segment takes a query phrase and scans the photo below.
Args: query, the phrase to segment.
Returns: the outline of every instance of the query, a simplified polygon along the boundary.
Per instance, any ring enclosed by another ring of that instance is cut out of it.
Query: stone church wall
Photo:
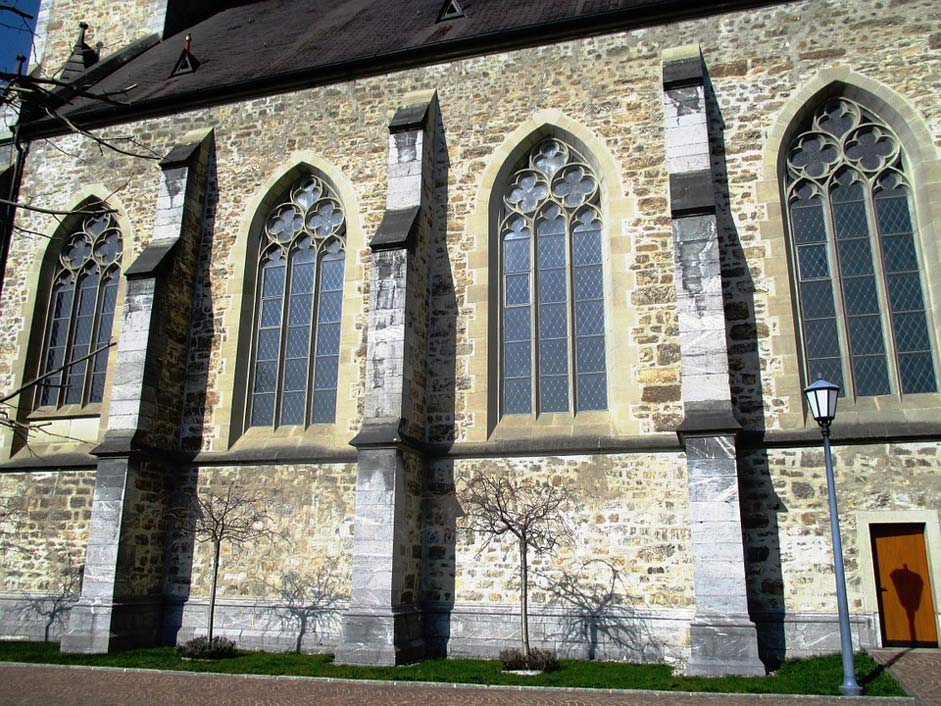
[[[189,129],[215,129],[215,185],[204,223],[188,357],[182,447],[199,454],[189,480],[201,492],[230,480],[271,494],[269,512],[285,540],[226,555],[220,578],[220,629],[252,645],[292,649],[302,614],[285,609],[284,578],[290,572],[325,584],[329,615],[338,615],[349,595],[355,463],[278,461],[265,450],[309,444],[326,458],[346,453],[363,417],[370,256],[367,244],[385,210],[389,117],[414,91],[437,89],[444,132],[436,152],[425,399],[412,402],[429,417],[423,441],[452,444],[451,455],[434,458],[423,482],[419,462],[409,463],[409,518],[423,517],[405,580],[433,609],[425,624],[429,641],[466,654],[489,652],[515,639],[513,553],[456,528],[462,483],[474,472],[521,473],[573,485],[576,499],[564,517],[577,541],[550,560],[538,560],[533,599],[537,638],[578,652],[587,627],[551,588],[577,567],[606,564],[592,575],[594,592],[605,590],[604,571],[618,575],[617,604],[621,622],[652,630],[665,658],[681,661],[694,606],[685,458],[672,433],[683,418],[673,252],[662,108],[661,52],[682,43],[700,42],[705,62],[715,171],[719,177],[719,220],[733,406],[746,431],[769,432],[804,430],[798,353],[779,192],[769,173],[768,143],[790,98],[827,72],[851,82],[860,76],[898,97],[898,112],[917,116],[931,138],[925,148],[941,149],[941,104],[937,96],[941,44],[934,1],[842,3],[814,0],[473,58],[193,111],[100,130],[105,138],[133,137],[141,150],[161,157]],[[523,140],[542,129],[558,130],[590,148],[602,183],[606,223],[609,413],[523,421],[495,418],[491,395],[498,385],[486,354],[494,343],[489,199],[500,168]],[[242,292],[251,220],[273,181],[301,161],[331,170],[350,220],[337,422],[315,432],[244,430],[234,410],[247,393],[235,374],[238,354],[245,355],[252,303]],[[821,649],[815,639],[834,617],[822,458],[817,446],[739,450],[750,608],[768,621],[804,619],[814,627],[784,626],[794,651]],[[839,446],[836,450],[851,606],[862,642],[878,640],[856,513],[929,511],[939,507],[941,460],[936,442]],[[67,135],[33,144],[20,195],[35,205],[62,210],[92,191],[121,210],[127,266],[151,239],[159,172],[153,161],[103,151],[81,136]],[[0,474],[0,486],[32,508],[46,502],[57,519],[22,538],[44,548],[33,561],[4,567],[3,592],[54,592],[52,546],[75,553],[86,539],[92,472]],[[41,255],[57,225],[51,216],[21,210],[0,300],[0,391],[22,383]],[[172,541],[164,590],[177,607],[173,638],[189,636],[203,624],[208,590],[209,547]],[[657,441],[658,451],[556,454],[555,441],[602,438]],[[50,23],[47,62],[66,54],[72,35],[69,4],[58,2],[62,28]],[[306,635],[305,650],[336,644],[340,625],[331,618]],[[895,421],[936,416],[937,396],[913,411],[898,406],[887,413]],[[89,451],[94,434],[86,442],[36,447],[40,455]],[[925,261],[937,318],[941,275],[937,262]],[[638,657],[612,637],[603,654]],[[252,465],[227,465],[225,453],[252,455]],[[529,442],[533,450],[508,453],[502,443]],[[759,624],[766,645],[785,641]],[[848,406],[848,418],[861,419],[868,412]]]
[[[9,637],[34,637],[47,635],[57,639],[67,623],[69,606],[79,590],[87,540],[95,476],[93,471],[64,471],[60,472],[12,473],[0,475],[0,634]]]

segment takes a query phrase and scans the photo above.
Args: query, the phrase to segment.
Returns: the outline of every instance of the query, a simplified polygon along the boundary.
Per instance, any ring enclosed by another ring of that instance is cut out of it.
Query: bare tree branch
[[[487,545],[494,539],[510,534],[515,538],[519,555],[521,642],[523,654],[528,659],[531,654],[528,626],[528,584],[530,551],[535,556],[547,554],[569,538],[568,530],[561,522],[561,509],[572,497],[565,486],[505,476],[480,473],[470,480],[461,499],[464,509],[462,523],[464,528],[485,534]]]
[[[218,573],[220,564],[221,548],[224,543],[239,546],[264,538],[271,539],[284,538],[268,526],[272,519],[264,509],[268,499],[260,493],[249,491],[239,487],[233,482],[228,483],[223,494],[211,488],[203,494],[194,491],[191,505],[169,509],[165,517],[175,525],[176,530],[181,536],[190,537],[201,543],[211,543],[213,550],[210,584],[210,599],[208,629],[209,641],[212,645]]]
[[[73,132],[80,134],[95,142],[100,148],[103,147],[123,155],[142,159],[159,160],[161,156],[152,150],[149,150],[149,154],[138,153],[123,149],[113,144],[113,140],[118,140],[136,142],[133,138],[127,137],[122,137],[107,139],[101,137],[81,128],[68,118],[52,108],[45,107],[45,112],[51,117],[63,123]]]
[[[49,377],[65,370],[73,365],[84,361],[96,355],[100,352],[112,346],[116,345],[116,341],[112,341],[99,347],[90,353],[77,359],[70,361],[55,369],[49,371],[25,383],[14,391],[0,398],[0,404],[4,403],[20,394],[25,390],[35,385],[45,379]]]
[[[98,215],[106,213],[116,213],[116,209],[100,208],[93,210],[75,210],[71,211],[45,208],[31,205],[27,203],[14,202],[0,197],[0,204],[13,206],[27,210],[48,215],[59,215],[63,216],[76,215]]]
[[[17,15],[26,20],[34,19],[34,16],[12,5],[5,3],[0,3],[0,12],[6,11]]]

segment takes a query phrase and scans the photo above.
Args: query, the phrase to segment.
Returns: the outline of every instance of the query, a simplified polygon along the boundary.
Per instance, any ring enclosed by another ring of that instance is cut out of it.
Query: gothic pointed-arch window
[[[103,396],[120,272],[120,259],[123,249],[122,234],[111,212],[105,206],[100,213],[94,213],[94,208],[85,209],[93,213],[83,216],[64,238],[52,275],[41,362],[41,374],[45,375],[37,387],[37,407],[55,407],[101,403]]]
[[[824,102],[790,144],[786,162],[786,194],[800,305],[803,346],[808,377],[823,377],[839,385],[844,394],[856,397],[937,392],[937,380],[921,273],[917,230],[905,154],[895,133],[878,115],[851,99],[840,97]]]
[[[282,199],[266,217],[260,242],[248,416],[249,426],[280,426],[335,422],[346,237],[344,214],[340,203],[329,184],[314,175],[305,175],[293,184]]]
[[[599,181],[587,161],[571,144],[552,136],[539,142],[525,157],[511,177],[503,194],[503,206],[499,223],[501,278],[501,402],[504,415],[599,410],[607,409],[602,222]]]

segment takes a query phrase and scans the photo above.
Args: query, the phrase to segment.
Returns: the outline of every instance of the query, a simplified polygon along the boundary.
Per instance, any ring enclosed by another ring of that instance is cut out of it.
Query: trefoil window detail
[[[504,194],[500,224],[501,298],[501,401],[503,414],[519,414],[603,410],[607,407],[602,229],[599,181],[583,156],[575,148],[554,137],[543,140],[527,154],[522,166],[512,175]]]
[[[786,163],[787,202],[796,267],[804,350],[808,375],[812,380],[820,376],[839,385],[844,393],[862,397],[891,394],[895,386],[903,394],[938,391],[920,272],[911,199],[912,189],[905,171],[905,158],[898,138],[878,116],[854,101],[840,97],[826,102],[813,116],[807,129],[791,142]]]
[[[325,181],[308,174],[296,182],[287,195],[267,216],[260,246],[249,412],[249,426],[302,425],[335,421],[346,238],[344,214],[340,202]]]
[[[122,234],[111,212],[83,216],[78,227],[65,238],[52,279],[42,359],[42,374],[49,373],[37,387],[38,406],[43,407],[100,403],[103,397],[120,271],[120,259],[123,247]]]

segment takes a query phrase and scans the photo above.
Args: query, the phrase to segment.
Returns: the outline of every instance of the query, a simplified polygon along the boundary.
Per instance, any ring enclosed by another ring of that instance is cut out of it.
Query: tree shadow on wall
[[[451,616],[455,601],[457,519],[463,514],[456,495],[453,460],[442,459],[429,463],[429,479],[422,505],[422,602],[425,616],[424,633],[426,652],[429,657],[447,657],[451,631]]]
[[[312,572],[303,573],[295,571],[284,572],[276,582],[264,581],[264,588],[278,594],[278,605],[272,610],[278,619],[278,632],[283,633],[289,632],[294,634],[293,650],[300,654],[306,646],[312,648],[324,645],[324,636],[339,634],[343,608],[348,604],[348,593],[343,590],[349,581],[336,571],[336,564],[325,562]]]
[[[766,301],[756,302],[757,285],[754,278],[764,254],[757,233],[748,234],[755,242],[744,245],[732,212],[724,118],[707,72],[705,86],[720,255],[731,393],[733,412],[742,429],[739,439],[737,461],[745,559],[746,587],[750,615],[758,628],[759,652],[766,666],[773,667],[785,654],[783,579],[781,560],[778,514],[788,511],[775,491],[764,443],[766,405],[762,383],[767,356],[762,356],[761,343],[769,338]],[[743,132],[734,138],[743,141],[754,139]]]
[[[29,601],[23,608],[21,616],[23,622],[28,624],[40,621],[43,627],[43,641],[48,642],[59,638],[68,626],[68,618],[72,607],[80,596],[84,565],[74,559],[71,551],[63,551],[50,548],[47,553],[54,556],[51,573],[53,580],[52,591]]]
[[[648,620],[631,606],[637,602],[622,590],[622,580],[619,570],[608,562],[598,559],[587,562],[573,571],[567,571],[558,576],[540,574],[542,582],[551,598],[551,602],[560,604],[566,611],[562,618],[561,634],[557,635],[563,654],[573,649],[578,657],[590,660],[598,659],[637,662],[662,662],[664,654],[663,646],[653,634]]]

